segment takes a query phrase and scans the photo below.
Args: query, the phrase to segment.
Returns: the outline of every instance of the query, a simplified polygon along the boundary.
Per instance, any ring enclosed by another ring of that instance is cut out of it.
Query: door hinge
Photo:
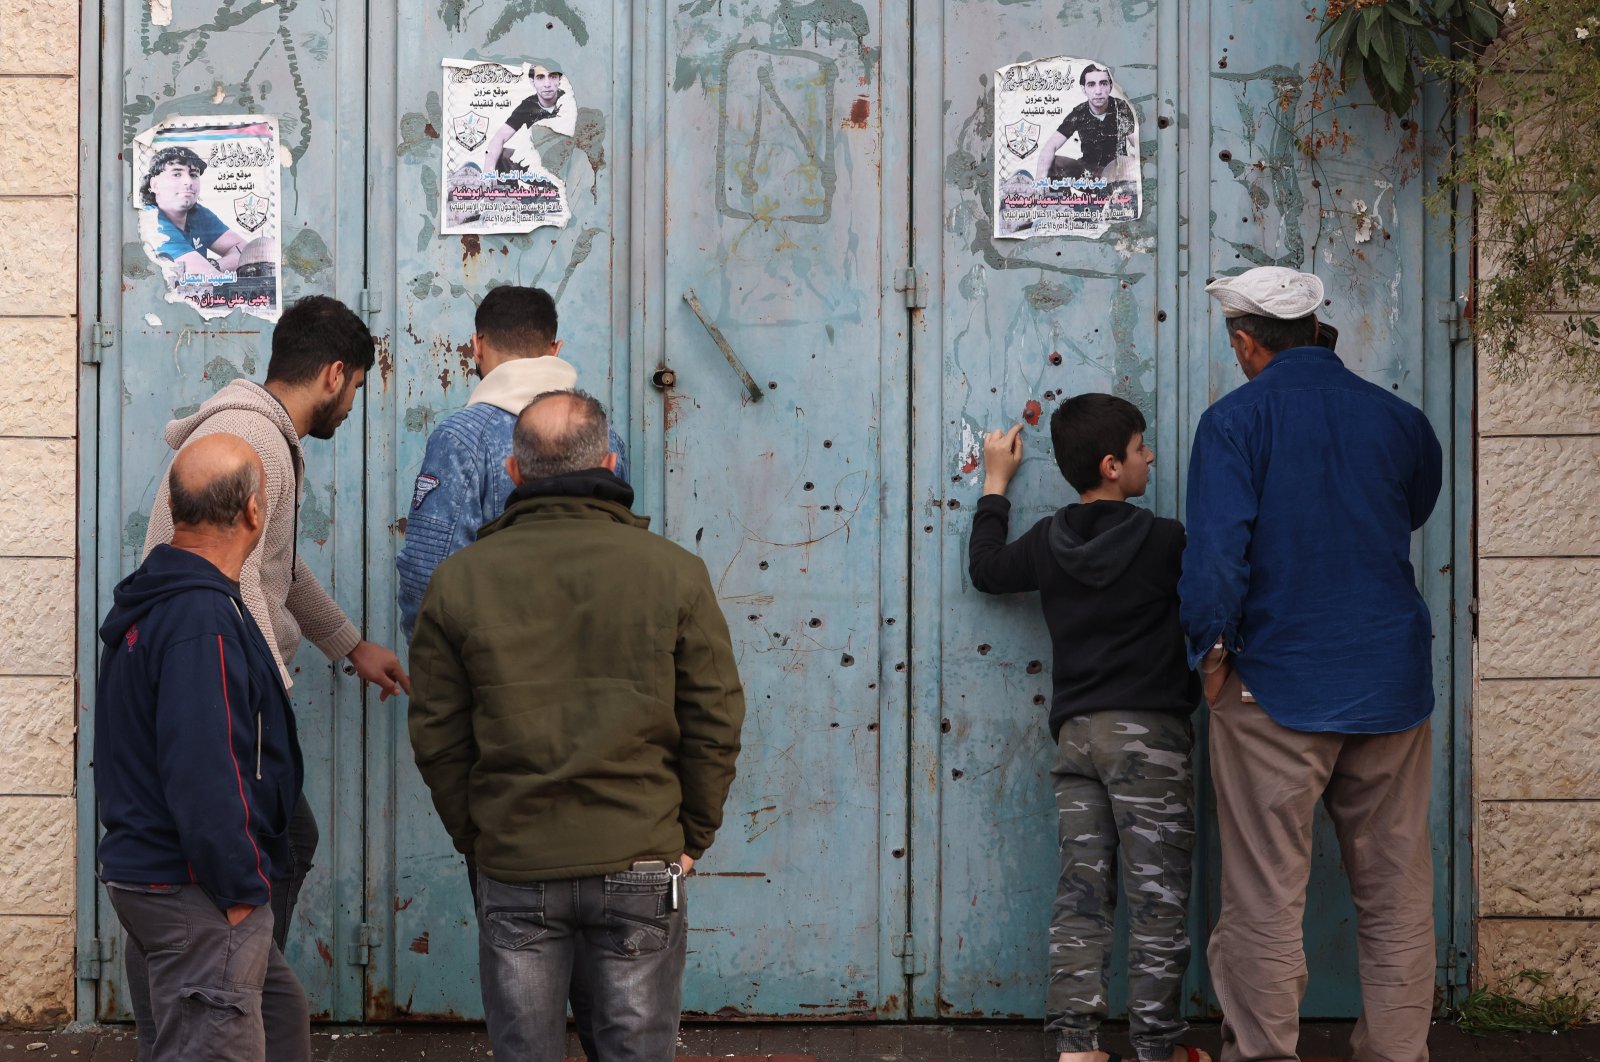
[[[101,363],[101,350],[112,346],[115,339],[115,329],[102,320],[96,320],[93,324],[89,341],[82,351],[82,362],[86,364],[97,365]]]
[[[76,968],[76,979],[86,981],[99,981],[104,975],[105,967],[113,958],[111,942],[94,937],[78,953]]]
[[[903,975],[909,977],[921,975],[927,971],[923,957],[916,947],[914,935],[906,932],[902,937],[899,945],[893,950],[893,954],[901,959]]]
[[[1436,319],[1447,326],[1448,338],[1452,341],[1459,341],[1466,338],[1466,324],[1461,300],[1452,298],[1447,300],[1439,300]]]
[[[364,922],[357,927],[355,941],[351,948],[350,965],[365,966],[371,964],[371,951],[382,944],[382,931],[379,927]]]
[[[916,270],[909,268],[900,270],[899,278],[895,285],[895,290],[903,293],[904,299],[904,304],[907,309],[918,309],[923,307]]]
[[[374,316],[382,311],[382,301],[381,292],[373,289],[362,289],[358,295],[358,308],[364,316]]]

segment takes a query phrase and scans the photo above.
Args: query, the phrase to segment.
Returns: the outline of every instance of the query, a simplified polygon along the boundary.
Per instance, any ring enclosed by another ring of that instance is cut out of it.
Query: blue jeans
[[[502,883],[480,874],[477,893],[480,934],[480,976],[489,1037],[497,1056],[528,1062],[559,1062],[565,1055],[567,994],[575,980],[588,989],[592,1043],[600,1062],[668,1062],[675,1054],[686,953],[686,900],[680,879],[677,909],[669,909],[670,878],[666,871],[629,871],[600,876],[521,884]]]
[[[574,966],[575,978],[569,989],[569,1000],[575,1025],[585,1057],[590,1062],[599,1062],[600,1057],[591,1032],[590,997],[587,987],[576,976],[582,968]],[[475,913],[480,911],[478,892],[480,879],[475,858],[471,855],[464,855],[471,896]]]

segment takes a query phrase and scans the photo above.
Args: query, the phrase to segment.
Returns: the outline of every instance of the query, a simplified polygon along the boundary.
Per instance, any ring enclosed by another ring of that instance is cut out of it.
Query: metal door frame
[[[114,1001],[100,987],[122,961],[112,941],[99,937],[99,927],[110,917],[102,907],[96,855],[98,826],[92,756],[94,682],[98,667],[100,598],[123,577],[118,505],[101,505],[101,485],[121,483],[122,404],[102,402],[101,388],[121,379],[123,360],[119,291],[123,248],[117,237],[128,229],[118,213],[127,210],[123,102],[129,8],[106,2],[84,7],[80,21],[79,119],[78,424],[77,704],[78,730],[76,750],[77,836],[75,1005],[80,1020],[93,1020]],[[345,940],[362,918],[362,891],[351,882],[365,873],[352,840],[364,832],[362,777],[351,771],[335,771],[329,781],[335,815],[322,823],[318,866],[334,877],[335,909],[322,913],[328,924],[327,944],[334,955],[330,1020],[359,1020],[360,982],[357,972],[342,962]],[[366,467],[367,405],[358,401],[346,429],[333,442],[331,561],[343,573],[364,573],[367,546],[361,513]],[[328,708],[334,749],[362,748],[367,696],[351,679],[336,679]],[[348,11],[331,32],[337,71],[367,69],[366,7],[343,0]],[[336,169],[337,190],[352,192],[365,184],[365,146],[369,130],[364,122],[340,123],[333,146],[338,158],[363,158],[359,176]],[[355,241],[337,241],[329,289],[365,274],[366,263]]]
[[[1460,322],[1457,292],[1469,290],[1467,259],[1472,227],[1428,214],[1422,284],[1427,301],[1423,405],[1434,424],[1449,427],[1446,448],[1451,495],[1416,541],[1419,554],[1446,562],[1418,566],[1422,588],[1435,620],[1435,688],[1448,710],[1435,712],[1435,793],[1449,794],[1449,806],[1432,808],[1434,848],[1446,848],[1447,881],[1435,882],[1439,977],[1449,1004],[1464,994],[1473,953],[1472,790],[1469,768],[1474,622],[1466,613],[1475,593],[1472,517],[1475,501],[1475,381],[1471,342]],[[1156,495],[1174,501],[1172,515],[1181,517],[1183,483],[1194,420],[1207,403],[1179,356],[1183,338],[1212,344],[1209,301],[1199,287],[1211,268],[1209,238],[1180,244],[1183,217],[1203,226],[1211,204],[1207,132],[1190,127],[1195,117],[1211,114],[1213,74],[1207,62],[1157,64],[1157,111],[1172,121],[1155,124],[1157,184],[1174,192],[1156,199],[1157,240],[1170,252],[1157,257],[1156,293],[1168,321],[1156,334],[1156,450],[1180,456],[1156,466]],[[940,777],[939,753],[941,628],[939,610],[925,608],[912,615],[912,679],[909,741],[912,881],[909,932],[917,941],[939,942],[937,869],[942,827],[938,786],[915,783]],[[945,494],[941,391],[938,373],[917,373],[920,366],[938,366],[944,347],[940,317],[918,313],[914,317],[912,402],[920,414],[911,427],[913,515],[937,519],[934,509]],[[947,97],[943,14],[913,21],[913,56],[936,59],[916,71],[920,95],[935,104],[914,112],[913,170],[942,175],[945,152],[941,103]],[[942,197],[935,177],[931,194],[913,195],[913,264],[928,305],[942,305],[947,284],[941,270]],[[1155,4],[1158,55],[1164,40],[1176,41],[1182,57],[1211,56],[1212,0]],[[908,989],[915,1017],[939,1017],[938,963],[935,957]],[[909,578],[941,570],[942,536],[911,536]],[[1438,87],[1424,95],[1420,118],[1425,129],[1441,129],[1445,99]],[[1191,904],[1191,926],[1205,928],[1207,881],[1199,880]],[[1203,949],[1197,946],[1185,988],[1194,988],[1204,968]],[[1425,151],[1422,181],[1432,181],[1440,171],[1438,161]],[[1458,117],[1454,135],[1464,136],[1464,120]],[[1180,163],[1188,170],[1186,184],[1178,178]]]
[[[906,659],[911,680],[905,704],[884,701],[882,742],[907,751],[903,771],[882,758],[881,791],[903,793],[900,813],[880,816],[880,851],[905,847],[908,878],[901,889],[886,877],[879,893],[884,911],[905,911],[904,936],[924,944],[906,953],[898,924],[880,929],[880,972],[886,984],[897,965],[906,979],[902,1016],[937,1014],[930,946],[937,941],[937,907],[919,896],[937,893],[937,853],[939,824],[937,793],[913,783],[937,773],[938,694],[916,676],[937,674],[939,651],[937,611],[912,609],[920,573],[937,573],[939,543],[914,534],[914,517],[941,494],[939,399],[938,367],[941,338],[938,318],[913,309],[904,323],[886,317],[884,338],[908,345],[910,404],[884,403],[883,437],[909,439],[907,483],[882,490],[885,574],[899,553],[906,579],[884,578],[883,613],[907,620],[883,631],[883,659]],[[98,483],[119,481],[122,461],[113,447],[103,451],[101,381],[121,371],[121,347],[100,345],[99,322],[118,325],[102,294],[101,273],[121,260],[121,246],[100,222],[123,204],[101,201],[109,149],[120,145],[121,93],[105,91],[107,73],[124,71],[125,9],[102,3],[82,13],[79,56],[79,104],[79,202],[77,674],[77,1013],[82,1021],[99,1012],[99,961],[112,958],[97,939],[99,887],[95,874],[96,817],[90,705],[98,648],[96,629],[100,587],[118,581],[120,532],[111,507],[99,505]],[[1436,615],[1453,615],[1448,683],[1451,738],[1452,806],[1435,814],[1434,829],[1451,839],[1448,934],[1440,960],[1453,994],[1460,993],[1473,952],[1470,736],[1474,629],[1466,609],[1476,590],[1472,516],[1476,494],[1475,377],[1471,342],[1464,332],[1440,339],[1430,328],[1428,412],[1452,428],[1449,454],[1453,507],[1448,528],[1436,517],[1427,535],[1449,537],[1450,571],[1425,574]],[[924,305],[938,305],[945,287],[939,260],[939,199],[914,194],[911,173],[942,173],[944,147],[939,106],[912,109],[913,84],[927,100],[945,98],[944,65],[882,82],[882,123],[911,131],[910,151],[883,153],[884,234],[910,230],[912,261]],[[643,172],[664,171],[666,147],[656,135],[666,99],[635,87],[668,84],[666,41],[655,29],[664,6],[642,0],[630,6],[634,63],[617,73],[612,102],[631,101],[629,157],[612,159],[614,179],[628,180],[632,195],[617,202],[616,231],[632,232],[632,219],[662,216],[665,206],[661,184],[633,180],[633,157]],[[664,256],[661,237],[631,240],[627,288],[614,323],[613,366],[627,366],[627,381],[611,380],[611,398],[635,452],[660,452],[660,420],[647,428],[644,408],[651,398],[643,373],[667,312],[665,288],[644,282]],[[370,88],[364,142],[357,146],[372,187],[394,179],[394,145],[374,131],[395,129],[397,85]],[[881,32],[884,70],[911,71],[912,56],[943,54],[942,20],[915,17],[906,9],[909,32]],[[1464,251],[1433,258],[1426,285],[1444,307],[1471,282]],[[1156,289],[1192,330],[1204,300],[1182,289],[1177,254],[1161,258]],[[362,829],[369,838],[362,872],[368,917],[376,908],[372,807],[354,792],[338,806],[367,809],[361,821],[341,817],[339,829]],[[1179,432],[1180,386],[1158,392],[1159,448],[1174,454],[1188,447]],[[349,33],[338,35],[341,57],[385,55],[399,27],[379,19],[360,48]],[[1156,131],[1158,181],[1166,182],[1178,165],[1179,122]],[[1159,332],[1157,379],[1181,381],[1176,327]],[[364,721],[367,747],[393,741],[393,706],[373,704]],[[379,640],[394,638],[392,602],[375,602],[368,584],[365,630]],[[390,498],[398,469],[364,459],[367,497]],[[1170,247],[1179,235],[1179,203],[1173,197],[1156,202],[1158,240]],[[1157,70],[1159,106],[1174,110],[1187,72],[1165,66]],[[369,558],[374,537],[390,534],[380,506],[366,516],[357,550]],[[1470,248],[1470,225],[1435,221],[1429,238]],[[392,237],[395,217],[374,211],[367,222],[367,251]],[[660,479],[639,483],[640,511],[659,515],[664,504]],[[1177,3],[1158,6],[1158,39],[1182,33]],[[368,985],[361,985],[357,1010],[341,985],[335,1016],[362,1021]],[[1156,469],[1161,496],[1177,497],[1180,461]],[[368,423],[392,422],[391,400],[368,394]],[[1196,71],[1197,84],[1183,84],[1187,112],[1197,114],[1193,90],[1208,92],[1208,71]],[[1204,275],[1206,249],[1190,245],[1187,276]],[[388,782],[367,756],[367,789],[382,793]],[[882,281],[890,289],[902,264],[885,257]],[[1207,24],[1189,20],[1189,33],[1204,38]],[[1436,100],[1424,115],[1434,129],[1440,111]],[[906,209],[888,191],[907,188]],[[345,940],[340,934],[334,962],[342,963]],[[906,528],[904,541],[894,542],[894,527]]]

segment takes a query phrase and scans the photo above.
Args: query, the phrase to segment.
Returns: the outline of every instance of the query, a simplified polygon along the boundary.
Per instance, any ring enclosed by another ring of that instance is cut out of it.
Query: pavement
[[[823,1023],[722,1023],[684,1025],[677,1062],[897,1062],[904,1060],[939,1062],[1048,1062],[1055,1056],[1037,1023],[935,1025]],[[481,1026],[317,1026],[313,1034],[314,1057],[320,1062],[462,1062],[493,1058]],[[1451,1023],[1436,1023],[1430,1038],[1431,1062],[1600,1062],[1600,1025],[1587,1026],[1557,1035],[1520,1035],[1470,1036]],[[0,1062],[134,1062],[136,1055],[132,1027],[125,1025],[78,1026],[62,1032],[0,1032]],[[1345,1062],[1350,1024],[1319,1023],[1302,1026],[1302,1062]],[[1195,1025],[1191,1041],[1215,1055],[1220,1044],[1217,1025]],[[1128,1053],[1125,1028],[1108,1026],[1104,1047]],[[569,1044],[569,1054],[581,1057],[575,1038]]]

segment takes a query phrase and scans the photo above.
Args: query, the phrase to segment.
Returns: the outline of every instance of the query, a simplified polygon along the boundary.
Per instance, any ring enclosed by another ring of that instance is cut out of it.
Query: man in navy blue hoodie
[[[116,588],[114,605],[101,627],[102,653],[95,719],[94,766],[103,836],[99,848],[100,876],[126,933],[128,978],[138,1030],[140,1060],[220,1059],[295,1062],[311,1059],[306,996],[272,939],[271,883],[275,866],[286,858],[288,821],[301,791],[303,766],[287,694],[270,649],[241,598],[237,580],[264,527],[263,469],[251,446],[235,436],[218,434],[197,441],[177,455],[168,477],[175,534]]]

